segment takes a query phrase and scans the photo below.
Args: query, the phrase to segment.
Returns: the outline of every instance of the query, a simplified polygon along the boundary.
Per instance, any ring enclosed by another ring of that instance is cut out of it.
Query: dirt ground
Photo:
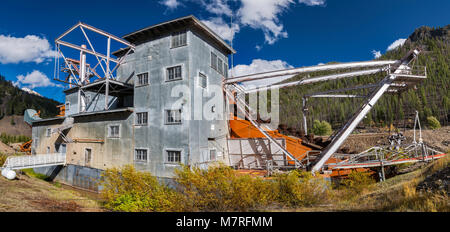
[[[31,127],[27,124],[24,121],[24,117],[22,116],[5,116],[4,118],[0,120],[0,134],[5,133],[9,135],[23,135],[31,137]],[[13,119],[15,123],[15,125],[11,125],[11,119]]]
[[[349,137],[342,147],[348,148],[351,153],[358,153],[363,151],[373,146],[388,145],[388,141],[389,133],[362,133],[360,134],[353,134],[349,136]],[[442,152],[448,152],[450,149],[450,126],[446,126],[436,130],[422,130],[422,137],[424,142],[429,146]],[[414,130],[407,130],[403,135],[408,139],[404,142],[407,144],[413,142]],[[417,130],[416,139],[418,141],[419,135]]]
[[[97,194],[89,194],[67,188],[57,184],[51,183],[35,178],[29,177],[25,175],[18,175],[19,180],[10,181],[0,176],[0,212],[97,212],[104,211],[96,200]]]
[[[16,151],[14,149],[9,146],[5,144],[0,141],[0,153],[5,154],[12,154]]]

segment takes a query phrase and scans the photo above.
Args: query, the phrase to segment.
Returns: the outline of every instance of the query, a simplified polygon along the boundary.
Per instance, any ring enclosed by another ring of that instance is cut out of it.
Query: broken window
[[[182,79],[182,67],[180,66],[177,66],[173,67],[167,68],[167,77],[166,79],[167,81],[180,80]]]
[[[147,125],[148,121],[148,112],[140,112],[142,113],[137,113],[136,125]]]
[[[207,76],[201,73],[199,73],[199,83],[200,87],[205,88],[207,88]]]
[[[148,158],[148,150],[146,149],[135,149],[135,161],[143,162],[147,162]]]
[[[169,124],[181,124],[181,109],[179,110],[166,110],[166,123]]]
[[[169,150],[167,152],[167,162],[170,163],[180,163],[181,161],[181,151]]]
[[[93,149],[87,148],[85,150],[85,163],[88,164],[91,162],[92,150]]]
[[[136,86],[139,86],[148,85],[149,81],[148,83],[148,73],[143,73],[138,75],[137,76],[137,81]]]
[[[119,138],[120,136],[120,126],[118,125],[110,125],[108,131],[108,137],[113,138]]]
[[[172,38],[171,47],[174,48],[183,46],[187,45],[187,35],[186,31],[183,31],[179,32],[172,34]]]

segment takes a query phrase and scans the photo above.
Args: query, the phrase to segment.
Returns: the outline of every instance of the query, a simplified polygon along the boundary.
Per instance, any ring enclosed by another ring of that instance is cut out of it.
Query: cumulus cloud
[[[208,20],[202,20],[202,21],[205,25],[211,29],[223,39],[231,42],[233,40],[236,33],[239,32],[240,28],[238,24],[234,24],[232,25],[228,24],[220,17],[216,17]]]
[[[251,64],[247,65],[238,65],[231,69],[229,73],[232,73],[234,77],[252,74],[273,71],[294,68],[286,62],[281,60],[274,60],[270,61],[261,59],[254,59]],[[266,85],[276,83],[289,78],[293,76],[285,76],[287,77],[275,78],[276,80],[271,79],[263,80],[259,80],[248,82],[247,81],[246,86],[255,86]]]
[[[179,6],[180,6],[181,3],[177,0],[162,0],[164,1],[160,1],[159,3],[169,8],[170,9],[175,9]]]
[[[30,62],[41,63],[55,56],[56,52],[52,50],[50,44],[47,39],[38,36],[32,35],[28,35],[22,38],[14,37],[10,36],[0,35],[0,63],[5,64],[12,63],[16,64],[22,62]]]
[[[397,40],[392,43],[387,49],[387,51],[393,50],[398,48],[399,47],[403,46],[403,45],[406,41],[406,39],[401,38]]]
[[[379,51],[373,50],[372,53],[373,54],[375,59],[376,59],[380,57],[381,57],[382,53],[381,55],[381,51]]]
[[[227,3],[227,0],[200,0],[200,1],[207,11],[213,14],[220,15],[232,16],[233,12],[230,7]]]
[[[270,44],[274,44],[278,39],[283,38],[288,38],[288,33],[284,29],[284,25],[280,22],[279,17],[284,11],[288,9],[290,5],[294,3],[293,0],[268,0],[264,1],[256,0],[242,0],[242,5],[237,14],[240,20],[243,25],[248,26],[254,29],[260,29],[263,31],[266,43]]]
[[[25,75],[21,75],[17,76],[17,81],[13,83],[16,86],[26,86],[31,89],[33,89],[37,87],[61,87],[63,86],[54,83],[43,73],[37,70],[34,70],[34,71]]]

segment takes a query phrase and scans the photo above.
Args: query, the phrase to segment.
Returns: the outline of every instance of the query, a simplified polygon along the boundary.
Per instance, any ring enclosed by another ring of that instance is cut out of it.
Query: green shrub
[[[49,177],[46,175],[38,173],[35,172],[34,169],[23,169],[22,172],[26,175],[30,177],[32,177],[43,180],[48,180]]]
[[[105,200],[105,207],[114,211],[135,212],[155,212],[177,211],[179,203],[177,194],[166,186],[158,182],[157,178],[146,172],[138,172],[132,165],[128,165],[121,168],[117,168],[107,169],[102,175],[100,183],[103,187],[101,194]]]
[[[441,128],[441,124],[440,123],[436,118],[437,117],[431,116],[429,117],[427,117],[427,123],[429,128],[435,130],[433,129],[437,129]]]
[[[356,171],[352,171],[348,176],[348,178],[342,181],[342,185],[343,185],[345,189],[349,190],[352,192],[360,193],[361,192],[365,189],[369,189],[376,182],[372,177],[370,173]]]
[[[265,206],[272,202],[275,197],[275,191],[274,186],[270,181],[266,181],[261,178],[253,177],[246,175],[237,175],[236,171],[229,167],[221,165],[216,167],[212,167],[207,170],[196,168],[190,168],[183,165],[182,169],[176,171],[176,175],[177,189],[183,197],[183,211],[246,211]]]
[[[5,154],[0,153],[0,166],[3,166],[6,161],[7,157]]]
[[[330,189],[329,183],[319,176],[314,177],[310,172],[300,171],[293,171],[287,174],[282,174],[275,177],[275,182],[278,190],[277,197],[278,202],[284,205],[289,206],[311,206],[317,204],[323,203],[327,201]]]
[[[312,129],[314,134],[317,135],[321,136],[330,135],[332,132],[332,128],[330,124],[328,122],[324,121],[314,120]]]

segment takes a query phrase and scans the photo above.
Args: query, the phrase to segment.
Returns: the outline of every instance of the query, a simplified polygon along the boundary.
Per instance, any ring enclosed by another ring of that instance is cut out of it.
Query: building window
[[[142,162],[147,162],[148,160],[148,150],[146,149],[135,149],[135,161]]]
[[[47,148],[47,153],[45,154],[50,154],[51,150],[51,149],[48,145]]]
[[[46,137],[51,137],[51,128],[47,128],[46,131]]]
[[[216,151],[217,150],[213,149],[211,150],[210,151],[210,158],[209,156],[210,161],[215,161],[217,157]]]
[[[217,70],[217,55],[215,53],[211,52],[211,67],[215,70]]]
[[[140,113],[136,113],[136,125],[147,125],[148,123],[148,112],[142,112]]]
[[[224,77],[228,78],[228,64],[226,63],[224,63],[223,67],[224,65],[224,68],[223,73]]]
[[[172,36],[171,47],[174,48],[183,46],[187,45],[187,35],[186,31],[183,31],[172,34]]]
[[[208,80],[207,76],[201,73],[199,73],[199,83],[200,87],[205,88],[207,88],[207,78]]]
[[[119,138],[120,136],[120,125],[110,125],[108,128],[108,137],[111,138]]]
[[[69,111],[70,107],[70,102],[67,102],[65,105],[65,110],[66,112]]]
[[[179,110],[166,110],[166,124],[181,124],[181,109]]]
[[[177,66],[173,67],[167,68],[167,77],[166,79],[167,81],[180,80],[182,79],[182,66]]]
[[[170,163],[180,163],[181,161],[181,151],[169,150],[167,150],[167,162]]]
[[[223,62],[219,57],[218,62],[218,67],[217,71],[221,74],[223,75]]]
[[[92,149],[90,148],[86,148],[85,151],[85,163],[88,164],[91,162],[92,154]]]
[[[143,74],[138,74],[137,77],[137,81],[136,86],[141,86],[148,85],[149,81],[148,83],[148,73],[141,73]]]

